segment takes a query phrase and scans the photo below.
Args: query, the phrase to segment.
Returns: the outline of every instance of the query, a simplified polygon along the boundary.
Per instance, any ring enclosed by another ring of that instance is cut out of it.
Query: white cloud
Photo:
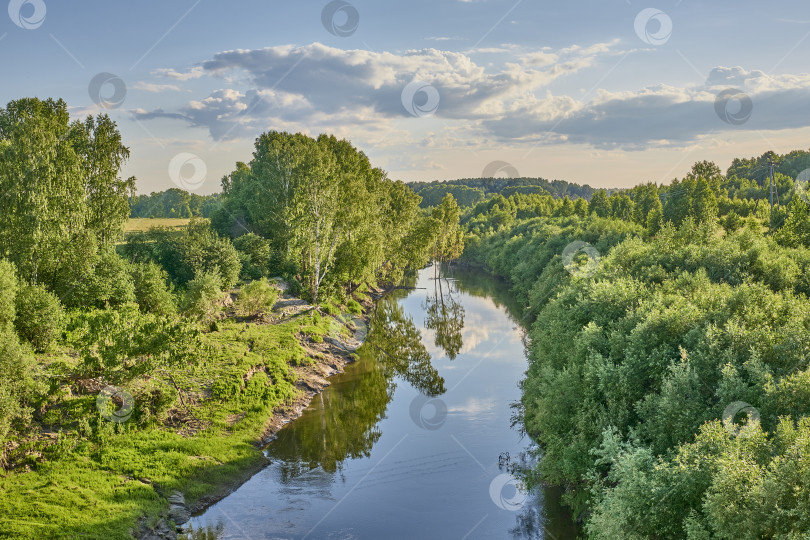
[[[166,91],[181,91],[181,89],[178,85],[166,84],[160,84],[150,83],[139,81],[133,85],[133,88],[145,91],[154,93],[158,93]]]
[[[221,88],[177,111],[132,112],[139,119],[163,117],[183,119],[194,126],[207,128],[215,140],[251,137],[264,130],[289,126],[365,135],[375,133],[366,140],[383,139],[391,129],[415,124],[402,104],[402,89],[417,79],[436,88],[441,99],[434,117],[459,132],[458,141],[451,136],[425,146],[440,147],[465,145],[464,137],[473,136],[474,145],[510,143],[516,145],[577,143],[599,148],[644,149],[654,147],[685,147],[715,133],[736,129],[781,130],[806,126],[801,112],[810,98],[810,74],[769,76],[761,71],[748,71],[740,67],[718,67],[712,70],[704,84],[682,87],[661,84],[634,90],[618,91],[598,90],[586,99],[551,93],[551,84],[561,78],[595,68],[603,58],[629,53],[618,49],[619,41],[528,51],[502,44],[500,51],[510,51],[513,59],[495,68],[478,65],[470,54],[429,48],[398,53],[339,49],[318,43],[302,46],[285,45],[260,49],[224,51],[183,74],[172,69],[159,69],[154,74],[180,80],[210,76],[248,89]],[[728,88],[738,88],[749,96],[754,106],[751,116],[743,125],[733,126],[721,120],[714,108],[719,93]],[[417,142],[425,139],[423,133],[414,137]]]

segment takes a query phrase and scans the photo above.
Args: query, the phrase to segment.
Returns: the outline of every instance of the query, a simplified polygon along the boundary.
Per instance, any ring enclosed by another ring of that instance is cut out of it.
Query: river
[[[225,539],[492,539],[507,538],[567,540],[577,537],[568,513],[560,505],[557,491],[540,489],[525,494],[512,474],[531,443],[511,426],[512,404],[521,398],[518,385],[526,368],[519,308],[512,303],[506,286],[480,271],[453,269],[437,281],[433,267],[422,270],[408,283],[417,289],[396,291],[378,304],[359,360],[331,379],[331,386],[313,400],[300,418],[282,428],[265,450],[272,463],[234,492],[189,523]]]

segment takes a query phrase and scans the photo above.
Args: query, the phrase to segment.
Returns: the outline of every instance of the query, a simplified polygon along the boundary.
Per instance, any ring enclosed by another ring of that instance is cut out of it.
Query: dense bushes
[[[53,346],[64,328],[64,311],[57,297],[41,285],[23,286],[17,293],[15,301],[16,315],[15,326],[20,337],[30,342],[35,349],[40,352],[46,351]]]
[[[688,216],[679,229],[668,223],[654,236],[628,221],[596,218],[536,219],[518,223],[514,228],[472,240],[466,256],[511,279],[516,294],[536,318],[530,330],[530,365],[523,385],[522,416],[526,430],[542,447],[542,459],[532,481],[540,480],[568,487],[566,499],[578,515],[588,516],[586,532],[592,538],[739,538],[782,537],[810,532],[807,492],[810,482],[805,459],[810,448],[810,362],[805,352],[810,348],[810,305],[807,300],[810,251],[803,247],[783,247],[761,234],[759,227],[744,226],[723,236],[711,222],[698,226]],[[595,245],[601,257],[593,275],[570,275],[560,258],[567,244],[580,239]],[[722,421],[727,407],[739,402],[751,405],[759,419],[746,422],[745,417]]]
[[[231,288],[236,282],[242,269],[239,255],[229,240],[218,236],[210,227],[207,220],[192,220],[186,228],[179,232],[166,229],[155,228],[145,233],[132,234],[123,248],[124,255],[133,262],[145,262],[152,261],[160,265],[169,275],[175,284],[183,286],[193,279],[198,273],[210,273],[217,276],[218,286],[222,289]]]
[[[261,313],[268,313],[272,308],[275,303],[278,296],[278,289],[271,285],[265,277],[261,279],[254,281],[242,287],[238,294],[238,296],[234,306],[238,315],[245,317]]]

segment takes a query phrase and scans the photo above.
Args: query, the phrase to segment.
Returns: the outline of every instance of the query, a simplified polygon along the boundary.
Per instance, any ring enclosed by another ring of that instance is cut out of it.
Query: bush
[[[21,288],[17,295],[15,303],[16,311],[15,327],[20,336],[31,343],[37,352],[45,352],[52,347],[63,330],[64,324],[64,312],[58,298],[44,287],[40,285],[32,285]]]
[[[220,276],[215,273],[205,272],[200,274],[192,280],[188,282],[184,305],[184,311],[187,315],[204,323],[209,323],[214,320],[217,310],[216,302],[222,297],[222,291],[220,287]]]
[[[14,333],[7,326],[0,329],[0,379],[2,383],[0,387],[0,449],[15,421],[25,420],[30,416],[30,410],[24,405],[33,388],[33,381],[31,373],[34,366],[34,361],[29,352],[22,346]]]
[[[168,274],[159,266],[152,262],[134,264],[131,268],[131,274],[134,284],[135,298],[142,312],[163,315],[170,315],[176,313],[176,306],[168,285]]]
[[[237,238],[233,241],[233,245],[239,253],[242,261],[242,271],[241,275],[243,279],[257,279],[267,276],[267,266],[271,253],[270,243],[265,239],[253,233],[248,233]]]
[[[19,285],[14,264],[5,260],[0,260],[0,331],[14,322],[16,310],[15,309],[15,299]]]
[[[356,300],[350,299],[347,303],[347,307],[349,312],[354,314],[358,314],[362,313],[362,306]]]
[[[107,248],[100,251],[94,262],[92,271],[87,275],[79,277],[75,287],[64,297],[66,305],[78,308],[89,307],[104,308],[108,306],[117,307],[135,301],[134,285],[130,272],[130,264],[122,258],[111,248]]]
[[[244,317],[254,315],[260,312],[265,313],[270,312],[278,297],[278,290],[270,284],[266,278],[262,278],[245,285],[240,291],[235,306],[237,314]]]

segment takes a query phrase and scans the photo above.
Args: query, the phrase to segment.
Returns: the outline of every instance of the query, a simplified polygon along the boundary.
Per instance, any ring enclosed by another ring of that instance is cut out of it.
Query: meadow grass
[[[25,466],[0,473],[0,538],[29,539],[58,538],[117,539],[131,538],[137,524],[154,525],[169,507],[165,498],[174,490],[181,490],[190,506],[216,492],[240,482],[259,469],[266,460],[258,445],[275,408],[298,397],[294,367],[305,364],[309,359],[299,340],[328,333],[331,317],[320,318],[307,314],[279,324],[257,324],[227,320],[220,322],[218,331],[203,335],[207,353],[196,365],[176,368],[169,373],[153,374],[136,383],[141,386],[167,386],[166,377],[183,390],[186,408],[175,401],[173,410],[186,416],[184,423],[151,417],[118,424],[102,420],[95,408],[95,395],[62,391],[49,405],[58,424],[58,440],[32,446],[34,457]],[[71,356],[63,353],[62,360],[43,364],[52,377],[61,377]]]
[[[190,219],[184,218],[130,218],[124,226],[124,233],[139,232],[145,232],[154,227],[166,227],[172,229],[181,229],[189,223]]]

